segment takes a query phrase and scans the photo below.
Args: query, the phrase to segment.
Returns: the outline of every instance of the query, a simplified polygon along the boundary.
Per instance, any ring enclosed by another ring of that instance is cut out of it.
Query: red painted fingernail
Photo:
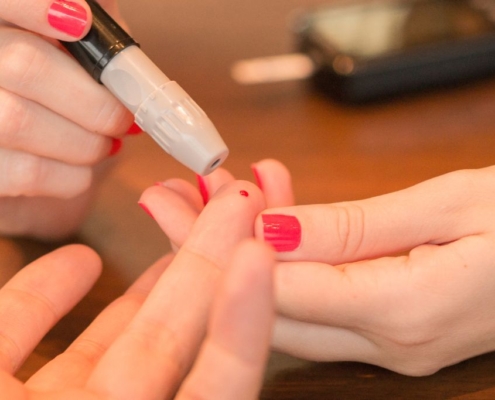
[[[203,200],[204,205],[206,205],[208,203],[209,199],[209,195],[207,186],[205,181],[203,177],[199,175],[196,175],[198,184],[198,187]]]
[[[134,122],[128,130],[127,133],[129,135],[138,135],[142,133],[144,131],[135,123]]]
[[[149,209],[144,203],[138,202],[138,204],[151,218],[155,219],[153,215]]]
[[[258,187],[262,190],[263,190],[263,185],[261,179],[261,177],[258,170],[257,169],[255,164],[252,164],[251,167],[252,172],[254,176]]]
[[[274,247],[277,252],[284,252],[293,251],[299,247],[301,240],[301,225],[297,218],[293,216],[278,214],[262,214],[262,218],[264,230],[264,239]]]
[[[123,143],[122,139],[112,138],[112,144],[109,152],[109,156],[113,156],[120,152],[121,149],[123,145]]]
[[[88,21],[87,10],[82,6],[75,2],[64,0],[55,0],[51,5],[48,11],[48,21],[50,25],[56,29],[69,35],[75,37],[81,36],[84,31]]]

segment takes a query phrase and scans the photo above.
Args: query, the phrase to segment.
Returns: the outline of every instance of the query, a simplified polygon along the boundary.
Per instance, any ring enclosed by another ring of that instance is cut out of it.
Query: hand
[[[79,224],[90,200],[96,171],[101,171],[105,160],[119,148],[122,137],[132,124],[133,116],[101,85],[95,82],[72,57],[65,52],[57,40],[73,41],[85,36],[91,25],[91,14],[87,3],[82,0],[1,0],[0,5],[0,144],[0,233],[12,235],[30,235],[49,238],[58,238],[72,232]],[[116,0],[100,1],[111,13],[117,13]]]
[[[256,236],[273,243],[282,250],[277,257],[282,261],[276,268],[277,310],[279,314],[275,330],[274,345],[276,349],[307,359],[323,361],[358,361],[375,364],[407,375],[427,375],[454,363],[495,349],[495,171],[495,167],[477,170],[454,172],[425,182],[405,190],[366,200],[335,204],[277,208],[265,210],[256,223]]]
[[[190,235],[176,256],[170,255],[161,259],[133,284],[124,295],[104,310],[80,337],[61,355],[50,362],[23,385],[11,375],[49,328],[88,291],[100,271],[100,261],[92,251],[82,246],[65,247],[40,259],[24,269],[0,291],[0,391],[6,399],[120,399],[144,400],[170,398],[183,399],[254,399],[260,387],[269,346],[273,316],[273,298],[272,283],[273,253],[264,243],[243,239],[252,235],[253,219],[264,206],[261,194],[248,182],[235,182],[221,190],[210,202],[192,228]],[[172,229],[167,225],[169,208],[185,209],[191,206],[176,191],[162,187],[153,187],[145,192],[141,200],[165,230]],[[249,197],[240,196],[239,190],[247,190]]]

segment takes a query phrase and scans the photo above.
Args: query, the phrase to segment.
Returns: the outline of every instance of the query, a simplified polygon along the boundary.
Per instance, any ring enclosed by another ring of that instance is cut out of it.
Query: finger
[[[133,121],[132,114],[104,87],[95,82],[83,68],[72,58],[51,44],[41,38],[24,31],[11,28],[3,28],[0,33],[0,87],[7,91],[37,103],[72,122],[88,131],[109,136],[123,136]],[[18,126],[22,124],[24,114],[11,107],[8,113],[2,113],[2,126]],[[9,122],[8,116],[15,119]]]
[[[480,318],[474,311],[486,307],[485,301],[495,281],[491,273],[490,263],[495,256],[495,250],[492,244],[493,238],[482,235],[467,237],[446,245],[423,245],[416,248],[407,256],[383,258],[342,265],[341,269],[318,263],[291,262],[279,264],[276,270],[277,309],[282,315],[295,320],[316,324],[350,329],[357,332],[365,332],[365,336],[376,342],[401,343],[426,343],[434,338],[428,336],[432,331],[435,336],[444,326],[446,318],[455,310],[455,321]],[[480,286],[480,279],[485,283]]]
[[[206,176],[197,175],[198,184],[201,195],[203,199],[203,204],[208,203],[209,199],[224,185],[235,180],[232,174],[223,168],[218,168],[212,173]]]
[[[170,202],[169,211],[166,215],[161,214],[158,222],[164,232],[169,238],[172,250],[176,253],[187,238],[193,225],[204,206],[203,200],[197,189],[190,183],[181,179],[170,179],[158,185],[170,189],[175,200]]]
[[[89,389],[122,399],[168,398],[174,392],[190,366],[205,332],[210,305],[219,277],[231,258],[234,248],[240,241],[253,235],[254,218],[264,206],[262,193],[249,182],[237,181],[221,189],[198,218],[189,236],[166,273],[162,276],[131,324],[103,358],[89,382]],[[168,212],[166,202],[162,203],[156,192],[146,190],[141,199],[155,216]],[[124,381],[131,383],[124,389],[117,383]]]
[[[308,323],[283,317],[277,317],[275,325],[272,344],[272,348],[277,351],[306,360],[332,362],[350,361],[372,363],[377,363],[379,351],[374,343],[362,335],[346,328],[324,325]]]
[[[2,129],[0,133],[0,146],[4,148],[27,152],[36,155],[57,160],[74,165],[92,165],[108,157],[111,151],[112,141],[104,136],[90,132],[57,114],[34,102],[22,98],[10,92],[0,89],[0,102],[3,106],[0,110],[0,125]]]
[[[180,400],[201,398],[205,400],[237,399],[255,400],[260,389],[264,370],[269,351],[274,315],[272,271],[274,262],[271,250],[255,240],[242,243],[236,251],[227,275],[216,297],[209,323],[208,335],[202,346],[201,351],[192,371],[182,386],[176,399]]]
[[[182,179],[170,179],[164,182],[158,184],[172,190],[178,194],[198,213],[202,211],[204,204],[201,196],[196,187],[189,182]]]
[[[173,257],[169,255],[161,259],[148,269],[129,288],[124,295],[113,301],[69,347],[66,351],[46,365],[25,383],[30,390],[43,392],[56,391],[84,386],[90,374],[95,366],[109,347],[126,327],[135,315],[160,276],[172,261]]]
[[[263,213],[256,222],[256,236],[270,242],[280,253],[279,258],[285,260],[309,260],[326,262],[336,264],[401,252],[425,243],[448,243],[461,237],[490,230],[493,225],[495,217],[491,217],[493,213],[486,209],[491,203],[482,199],[491,199],[493,184],[493,168],[475,171],[460,171],[430,180],[401,191],[366,200],[326,205],[317,205],[272,209]]]
[[[258,185],[264,194],[268,208],[293,206],[295,202],[293,192],[290,172],[288,170],[281,162],[273,159],[265,159],[251,166],[254,175]]]
[[[9,372],[14,372],[22,363],[49,329],[69,311],[90,289],[99,275],[101,268],[101,261],[95,253],[86,247],[78,245],[72,245],[55,251],[37,260],[22,270],[0,290],[0,368]]]
[[[142,197],[139,202],[140,206],[144,208],[157,222],[172,244],[178,248],[182,246],[188,237],[195,222],[199,214],[196,208],[180,193],[164,185],[160,185],[148,189],[144,192]],[[148,204],[161,204],[166,208],[167,212],[155,212],[155,209],[150,210]]]
[[[91,184],[93,173],[91,167],[69,165],[58,161],[39,157],[26,153],[12,150],[0,149],[0,196],[41,196],[61,198],[72,198],[83,193],[88,190]]]
[[[55,38],[60,40],[73,41],[84,37],[90,28],[92,19],[90,9],[87,3],[81,0],[39,0],[35,1],[23,0],[3,0],[0,4],[0,18],[18,26],[45,36]]]

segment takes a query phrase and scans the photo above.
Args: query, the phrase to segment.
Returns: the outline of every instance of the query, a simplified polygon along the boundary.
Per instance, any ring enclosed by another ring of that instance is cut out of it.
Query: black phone
[[[367,102],[411,92],[420,91],[434,87],[458,85],[469,80],[495,75],[495,0],[390,0],[372,1],[346,4],[319,8],[306,13],[297,24],[299,49],[310,57],[317,67],[312,79],[317,88],[339,100],[354,103]]]

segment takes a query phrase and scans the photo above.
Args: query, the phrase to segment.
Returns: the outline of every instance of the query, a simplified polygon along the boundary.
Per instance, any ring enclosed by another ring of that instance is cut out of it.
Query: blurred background
[[[290,53],[297,49],[295,36],[290,27],[296,16],[313,7],[338,2],[315,0],[120,0],[122,12],[140,46],[172,80],[176,80],[207,113],[230,148],[230,156],[224,166],[239,178],[253,181],[249,164],[264,158],[276,158],[284,162],[292,172],[296,199],[299,204],[332,202],[365,198],[401,189],[435,176],[459,169],[485,167],[495,163],[495,79],[487,79],[447,89],[441,89],[363,105],[343,104],[320,94],[306,80],[247,86],[237,84],[230,76],[231,66],[239,60]],[[156,225],[137,205],[141,191],[157,182],[173,177],[181,177],[195,183],[195,176],[162,151],[147,135],[126,138],[122,154],[103,187],[95,205],[77,240],[90,245],[102,255],[105,265],[104,276],[88,299],[63,321],[43,342],[20,374],[24,376],[67,343],[111,298],[116,296],[141,272],[169,249],[168,242]],[[273,354],[262,399],[385,399],[495,398],[490,388],[495,387],[494,356],[486,355],[443,371],[433,377],[407,378],[371,366],[349,363],[328,364],[307,363],[281,355]],[[15,245],[34,250],[26,258],[46,249],[46,245],[18,241]]]

